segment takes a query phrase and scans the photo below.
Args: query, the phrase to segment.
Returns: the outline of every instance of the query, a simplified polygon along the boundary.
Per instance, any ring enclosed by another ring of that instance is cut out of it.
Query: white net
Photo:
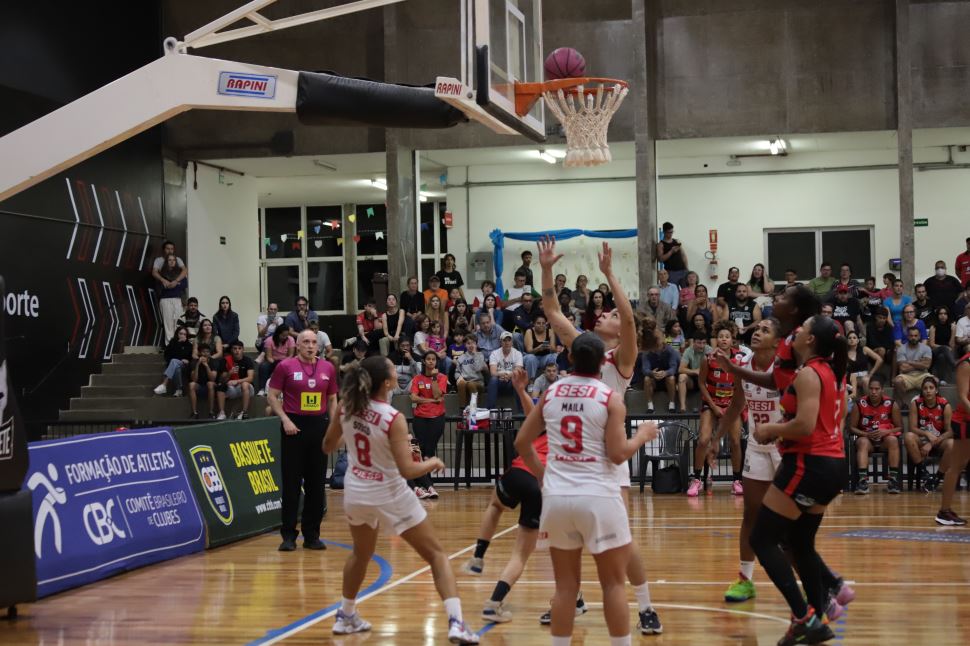
[[[567,142],[567,153],[563,163],[565,167],[593,166],[608,163],[611,159],[607,136],[609,123],[629,91],[628,87],[619,84],[609,85],[600,83],[587,94],[583,85],[579,85],[568,93],[561,89],[544,93],[546,104],[563,126]]]

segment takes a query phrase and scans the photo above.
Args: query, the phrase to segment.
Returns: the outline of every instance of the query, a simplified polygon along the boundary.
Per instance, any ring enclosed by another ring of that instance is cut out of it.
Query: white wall
[[[888,258],[899,257],[897,170],[887,169],[739,176],[726,173],[717,177],[663,178],[658,183],[658,223],[668,220],[675,224],[677,237],[685,243],[690,266],[706,278],[707,262],[702,255],[708,247],[708,229],[719,230],[720,281],[725,280],[728,266],[738,265],[746,276],[754,262],[764,262],[763,229],[781,227],[874,225],[874,269],[877,275],[889,270]],[[624,181],[451,188],[448,192],[448,204],[456,218],[455,231],[468,231],[469,251],[492,251],[488,233],[496,227],[504,231],[535,231],[564,228],[615,229],[636,227],[635,186],[632,180]],[[955,256],[964,249],[964,238],[970,235],[970,169],[916,171],[914,181],[916,218],[929,218],[930,227],[916,229],[916,274],[919,279],[932,274],[934,260],[942,258],[952,267]],[[546,165],[483,166],[467,168],[470,182],[522,181],[563,177],[629,177],[634,174],[633,161],[620,161],[595,169],[568,170]],[[806,167],[832,167],[844,163],[888,163],[886,151],[873,151],[867,159],[856,150],[803,161]],[[506,240],[504,280],[508,283],[525,243]],[[660,172],[697,172],[702,164],[694,159],[693,168],[684,160],[665,160]],[[466,169],[449,169],[449,185],[461,184]],[[462,239],[451,246],[463,268]],[[746,162],[742,170],[753,170],[765,162]],[[576,275],[567,272],[571,284]]]
[[[215,313],[220,296],[227,294],[240,318],[241,339],[248,344],[255,340],[255,320],[259,313],[259,237],[256,181],[251,177],[225,173],[222,184],[219,179],[219,171],[199,165],[197,177],[198,189],[193,189],[191,181],[186,181],[188,225],[188,255],[190,295],[198,298],[201,312],[210,317]],[[227,240],[225,245],[219,244],[222,236]]]

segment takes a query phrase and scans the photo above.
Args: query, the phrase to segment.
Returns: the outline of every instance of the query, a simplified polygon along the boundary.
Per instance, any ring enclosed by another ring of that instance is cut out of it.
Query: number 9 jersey
[[[541,401],[542,412],[548,439],[548,454],[543,486],[543,495],[619,497],[620,491],[613,464],[606,456],[605,431],[608,418],[608,400],[613,391],[602,382],[592,377],[571,376],[559,380],[546,390]]]

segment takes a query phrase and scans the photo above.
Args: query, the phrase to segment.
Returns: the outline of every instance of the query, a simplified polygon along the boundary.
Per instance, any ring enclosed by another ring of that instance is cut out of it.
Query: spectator
[[[527,277],[524,273],[518,271],[514,274],[513,281],[513,286],[507,288],[504,296],[505,310],[509,311],[513,311],[518,308],[522,300],[523,295],[527,293],[532,295],[532,287],[526,283]]]
[[[424,292],[425,312],[427,312],[427,308],[432,296],[436,296],[438,297],[443,308],[448,299],[448,291],[440,287],[440,279],[437,275],[433,275],[428,278],[428,288]]]
[[[893,295],[893,283],[897,280],[897,276],[891,272],[887,272],[882,276],[883,284],[883,288],[878,292],[883,301]]]
[[[588,287],[588,279],[586,275],[581,274],[577,277],[575,289],[571,292],[572,307],[578,310],[585,310],[591,293]]]
[[[712,334],[711,325],[708,324],[708,318],[699,312],[694,315],[688,323],[686,334],[687,336],[692,337],[697,333],[701,333],[708,339],[712,338]]]
[[[674,227],[671,222],[664,222],[662,226],[663,236],[657,246],[657,254],[658,260],[669,273],[669,281],[679,286],[688,273],[688,260],[681,243],[673,237]]]
[[[957,299],[963,289],[958,278],[947,274],[946,264],[942,259],[935,262],[935,270],[934,275],[926,279],[923,284],[925,287],[930,304],[935,308],[942,306],[950,307]]]
[[[703,331],[698,331],[692,336],[690,345],[685,351],[682,356],[679,368],[678,390],[680,410],[686,411],[686,394],[688,390],[699,391],[700,368],[714,349],[708,345],[709,335]],[[696,407],[693,412],[697,412]]]
[[[475,317],[477,321],[482,313],[488,314],[494,323],[501,325],[504,321],[504,312],[499,306],[499,302],[495,294],[491,293],[484,296],[482,305],[476,310]]]
[[[957,351],[955,323],[951,320],[948,307],[942,306],[937,308],[934,321],[930,328],[928,342],[933,354],[933,360],[931,372],[944,384],[953,380],[956,365]]]
[[[370,298],[356,318],[357,337],[368,346],[367,356],[372,356],[379,353],[386,355],[387,351],[387,340],[382,347],[381,342],[386,338],[383,325],[383,319],[377,310],[375,301]]]
[[[180,325],[175,331],[173,336],[169,341],[164,352],[164,357],[167,364],[162,382],[154,390],[155,395],[166,395],[170,381],[175,387],[174,397],[181,397],[183,393],[183,386],[190,368],[193,346],[188,337],[188,330]]]
[[[452,288],[449,292],[449,296],[447,301],[445,304],[445,309],[450,313],[454,306],[457,301],[461,300],[461,290],[457,288]]]
[[[766,276],[765,267],[762,263],[756,263],[752,269],[748,284],[750,294],[754,297],[765,295],[769,295],[773,293],[775,289],[774,283]]]
[[[244,344],[238,338],[229,344],[230,354],[221,362],[220,369],[215,389],[219,410],[217,420],[226,420],[225,405],[227,400],[242,399],[241,409],[236,418],[241,420],[248,419],[248,410],[251,398],[254,392],[253,382],[255,378],[255,365],[252,359],[244,355]]]
[[[431,322],[426,315],[421,314],[415,320],[416,331],[413,340],[413,348],[418,357],[422,357],[430,350],[427,343]]]
[[[785,291],[790,287],[800,286],[803,284],[798,279],[797,271],[793,268],[789,268],[784,271],[785,282],[784,284],[775,286],[775,292],[781,293]]]
[[[292,337],[297,338],[301,332],[309,327],[309,320],[318,319],[317,313],[309,308],[308,300],[303,296],[299,296],[295,302],[296,310],[291,312],[286,316],[284,321],[289,329],[289,333]]]
[[[598,288],[591,293],[590,298],[582,318],[582,326],[585,331],[594,331],[596,323],[602,315],[610,311],[605,304],[605,293]]]
[[[472,312],[465,299],[461,298],[455,302],[453,306],[449,311],[449,330],[453,330],[457,327],[458,319],[464,319],[465,327],[469,327],[469,323],[473,318]]]
[[[511,316],[511,329],[518,333],[520,337],[517,341],[521,344],[523,341],[521,335],[532,328],[535,317],[543,312],[537,305],[535,305],[534,298],[531,293],[526,293],[522,295],[522,299],[519,307],[510,312]],[[508,320],[507,316],[504,320]]]
[[[285,359],[296,355],[296,341],[289,333],[289,328],[284,324],[277,326],[272,335],[263,342],[263,359],[259,365],[257,373],[257,388],[259,396],[264,396],[266,384],[279,363]]]
[[[679,320],[675,318],[667,322],[664,328],[664,341],[680,354],[685,350],[685,337]]]
[[[951,318],[958,321],[965,313],[967,305],[970,305],[970,287],[968,287],[957,299],[950,307],[951,313]]]
[[[819,275],[808,282],[808,287],[819,299],[823,299],[827,297],[836,280],[832,275],[832,268],[830,262],[824,261],[820,266]]]
[[[851,288],[847,285],[839,283],[835,288],[835,296],[832,303],[833,311],[832,317],[841,325],[846,332],[853,331],[858,331],[862,329],[861,320],[862,308],[855,296],[852,295]]]
[[[209,418],[215,418],[214,406],[216,401],[215,390],[215,383],[218,372],[216,371],[218,360],[211,358],[211,347],[203,343],[194,347],[192,369],[190,373],[189,394],[192,412],[191,419],[199,419],[198,406],[198,399],[200,395],[207,400],[209,409]]]
[[[521,254],[522,265],[516,269],[514,273],[522,273],[525,277],[525,285],[532,287],[534,284],[534,280],[533,273],[531,269],[531,264],[533,256],[532,252],[530,250],[524,250]]]
[[[466,351],[468,334],[466,327],[462,327],[453,330],[452,334],[447,347],[447,355],[453,366],[456,359],[463,355]],[[449,378],[451,375],[449,370]]]
[[[915,311],[916,319],[924,323],[927,328],[929,328],[935,315],[935,309],[928,299],[928,294],[925,285],[921,283],[915,286],[914,291],[915,297],[913,304]]]
[[[887,492],[891,494],[898,494],[901,490],[899,484],[900,450],[898,438],[902,431],[902,425],[900,407],[896,402],[884,395],[880,378],[874,376],[869,380],[867,396],[859,398],[856,406],[852,409],[850,419],[850,432],[856,436],[855,445],[856,459],[860,477],[856,487],[856,495],[864,495],[869,493],[869,456],[872,451],[887,451],[890,475]]]
[[[534,380],[531,390],[531,396],[533,401],[537,401],[549,387],[560,379],[560,373],[557,363],[551,363],[546,365],[542,373]]]
[[[956,345],[959,350],[958,355],[962,355],[970,351],[970,302],[964,307],[964,314],[957,322],[955,327]]]
[[[465,341],[465,351],[459,356],[455,358],[456,372],[455,370],[456,383],[460,406],[462,410],[469,405],[471,394],[476,392],[479,396],[485,393],[485,382],[488,372],[488,367],[485,358],[478,348],[478,342],[475,336],[469,336]]]
[[[425,307],[424,294],[418,290],[418,279],[412,276],[407,279],[407,288],[400,296],[400,306],[407,315],[413,319],[419,314],[423,314]]]
[[[825,303],[821,305],[820,311],[820,315],[829,318],[833,318],[834,310],[834,306],[830,303]],[[839,321],[834,321],[840,334],[845,334],[845,329]]]
[[[183,259],[177,256],[175,244],[170,240],[165,240],[162,245],[161,254],[153,260],[152,267],[152,275],[159,283],[162,287],[173,288],[175,284],[184,281],[184,287],[187,287],[187,267]],[[162,274],[162,270],[166,263],[167,256],[174,256],[179,270],[178,274],[173,277],[166,276]]]
[[[340,367],[340,371],[343,375],[348,372],[353,368],[359,365],[362,360],[366,358],[369,348],[366,342],[358,338],[353,345],[349,354],[345,352],[342,358]]]
[[[438,321],[442,326],[442,336],[447,337],[449,330],[449,316],[444,303],[437,295],[432,295],[427,301],[427,305],[425,310],[425,314],[430,321]]]
[[[668,305],[675,312],[678,310],[680,298],[680,288],[669,281],[669,272],[665,269],[658,270],[658,288],[660,291],[660,300]]]
[[[265,314],[260,314],[257,318],[256,350],[263,351],[263,344],[265,340],[273,335],[278,326],[283,325],[284,321],[282,317],[278,315],[278,305],[275,303],[269,303]]]
[[[208,345],[212,351],[211,356],[212,359],[221,359],[223,356],[223,341],[214,331],[213,323],[208,319],[203,319],[199,327],[199,331],[194,340],[195,346],[193,353],[193,358],[199,358],[198,350],[201,345]]]
[[[507,332],[499,325],[494,322],[487,312],[483,312],[478,315],[479,322],[477,336],[478,346],[481,351],[486,357],[490,357],[493,352],[501,347],[501,336]]]
[[[555,333],[549,326],[545,315],[540,311],[536,316],[531,328],[524,332],[524,364],[530,380],[534,380],[541,369],[550,364],[555,364],[557,358],[556,353],[557,346]]]
[[[928,493],[935,491],[939,483],[939,473],[928,477],[925,470],[924,460],[934,451],[940,459],[941,465],[949,461],[953,447],[952,408],[947,400],[938,394],[938,387],[934,378],[925,378],[921,388],[921,394],[912,401],[909,412],[909,431],[903,436],[908,456],[916,468],[924,490]]]
[[[434,353],[426,353],[422,360],[422,371],[412,379],[410,388],[411,400],[415,405],[412,424],[414,435],[420,447],[422,456],[426,458],[435,457],[438,444],[444,432],[445,420],[444,396],[447,389],[447,377],[436,368],[437,358]],[[438,494],[434,489],[430,474],[426,474],[415,480],[415,494],[420,498],[437,498]]]
[[[885,361],[891,361],[893,355],[891,353],[895,351],[894,332],[893,328],[888,321],[889,314],[886,308],[882,307],[875,311],[873,321],[866,328],[866,346],[873,350]]]
[[[674,309],[668,304],[662,300],[661,287],[652,287],[648,289],[647,297],[647,301],[643,310],[655,318],[659,328],[664,329],[670,321],[676,319],[676,315]]]
[[[409,336],[412,332],[409,328],[412,321],[401,309],[398,304],[397,296],[393,294],[388,294],[386,298],[386,311],[381,315],[382,327],[386,341],[384,341],[388,346],[388,350],[396,346],[402,335]]]
[[[728,319],[734,322],[738,328],[738,336],[745,344],[749,344],[755,327],[762,318],[761,307],[750,297],[749,286],[742,282],[736,288],[733,301],[728,306]]]
[[[733,303],[735,297],[735,293],[739,284],[740,271],[738,267],[731,267],[728,271],[728,280],[718,286],[717,293],[717,302],[723,306],[728,306]]]
[[[858,396],[867,392],[869,379],[880,370],[883,363],[883,358],[870,348],[860,345],[860,335],[855,331],[851,331],[846,334],[848,349],[848,362],[847,373],[851,387],[850,396]]]
[[[836,280],[827,296],[829,300],[834,299],[836,289],[841,286],[846,287],[851,298],[857,298],[859,294],[860,283],[852,277],[852,272],[850,263],[842,263],[840,269],[839,278]]]
[[[900,403],[908,401],[908,392],[912,390],[918,390],[921,386],[923,379],[928,376],[932,361],[932,352],[928,345],[921,342],[921,334],[918,328],[910,327],[907,331],[907,343],[899,346],[896,352],[896,361],[898,373],[893,382],[895,399]]]
[[[388,357],[395,367],[395,371],[397,376],[397,386],[394,391],[393,395],[398,395],[410,392],[410,386],[412,378],[419,373],[421,369],[420,364],[416,359],[412,352],[411,340],[407,337],[403,337],[399,340],[395,349],[392,349]]]
[[[481,284],[481,291],[482,295],[480,299],[477,295],[471,304],[473,309],[478,310],[482,305],[482,303],[487,296],[494,295],[496,302],[496,307],[500,308],[504,305],[501,300],[495,292],[496,286],[494,282],[490,280],[484,280]]]
[[[703,285],[698,285],[695,290],[695,296],[688,306],[687,311],[687,320],[693,322],[695,316],[699,314],[704,317],[707,329],[710,330],[714,322],[719,319],[713,306],[708,297],[707,288]]]
[[[443,256],[441,269],[436,274],[439,279],[439,283],[442,288],[450,293],[454,289],[459,289],[459,296],[463,296],[463,289],[464,282],[461,274],[456,267],[456,260],[454,254],[447,253]]]
[[[654,410],[653,394],[657,385],[661,383],[665,386],[668,397],[668,412],[675,412],[676,389],[679,376],[680,358],[679,353],[664,342],[659,348],[640,354],[640,363],[644,379],[643,384],[644,393],[647,400],[647,412],[651,414]],[[686,381],[686,376],[682,379]]]
[[[501,347],[490,354],[489,363],[491,377],[487,386],[487,407],[495,410],[498,396],[500,392],[515,394],[512,385],[512,375],[514,368],[524,368],[524,359],[522,354],[512,346],[513,337],[512,333],[506,331],[501,333]],[[516,409],[522,408],[516,398]]]
[[[429,320],[429,329],[426,343],[429,350],[435,354],[438,359],[438,369],[446,376],[450,373],[451,365],[451,361],[447,355],[447,339],[443,331],[441,322],[436,320]]]
[[[892,284],[893,294],[888,298],[884,299],[883,304],[889,311],[894,325],[898,323],[902,320],[902,312],[905,306],[912,303],[912,298],[903,293],[904,289],[903,281],[899,279],[895,279]]]
[[[695,272],[689,270],[684,280],[684,284],[680,286],[679,297],[679,311],[685,314],[690,303],[694,300],[697,286],[699,285],[699,275]]]
[[[189,338],[193,339],[197,336],[202,321],[206,317],[198,310],[198,299],[195,297],[189,297],[186,303],[186,307],[181,318],[177,322],[177,326],[186,327],[189,333]]]
[[[231,309],[231,301],[228,296],[221,296],[219,302],[219,307],[212,320],[216,334],[222,339],[224,343],[229,344],[239,339],[240,329],[240,324],[238,314]]]
[[[572,306],[573,300],[568,290],[559,293],[558,298],[560,309],[565,317],[571,314],[575,317],[579,310]]]
[[[159,284],[159,307],[165,333],[165,343],[167,344],[174,336],[177,322],[183,310],[182,301],[185,293],[186,283],[185,279],[177,279],[184,271],[177,266],[177,258],[173,255],[169,255],[164,259],[164,263],[159,270],[153,270],[153,275],[157,273],[160,277]]]
[[[957,277],[962,286],[966,288],[970,288],[970,237],[965,239],[966,250],[956,257],[955,266]]]
[[[571,298],[571,291],[566,287],[567,279],[566,275],[561,273],[555,275],[554,282],[554,289],[557,296],[560,294],[565,293],[569,294]]]
[[[894,325],[894,339],[897,346],[902,345],[906,340],[909,330],[914,328],[919,330],[920,334],[920,340],[924,341],[928,339],[928,332],[923,322],[916,318],[916,310],[912,303],[905,306],[902,313],[902,319],[898,324]]]
[[[309,330],[316,334],[317,342],[317,357],[322,358],[332,363],[336,371],[339,367],[339,360],[335,355],[331,340],[328,334],[320,329],[320,323],[318,319],[313,319],[309,321]]]

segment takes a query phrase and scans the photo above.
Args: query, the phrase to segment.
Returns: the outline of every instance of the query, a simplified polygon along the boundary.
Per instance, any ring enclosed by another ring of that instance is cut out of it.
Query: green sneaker
[[[743,579],[739,579],[731,584],[725,593],[724,598],[726,602],[742,602],[756,598],[756,593],[755,586],[751,580]]]

